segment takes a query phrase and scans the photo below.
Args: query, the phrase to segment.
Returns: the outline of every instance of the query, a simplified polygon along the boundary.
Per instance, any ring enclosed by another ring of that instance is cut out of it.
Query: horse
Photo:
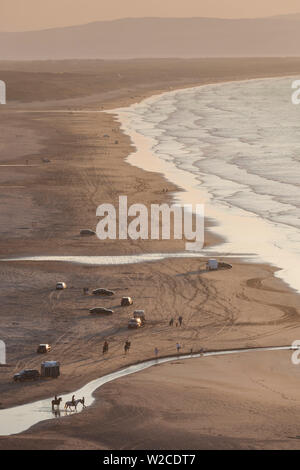
[[[73,406],[77,412],[77,407],[79,403],[81,403],[84,409],[86,407],[85,404],[85,398],[83,397],[82,399],[78,399],[73,402],[74,401],[67,401],[65,404],[64,409],[66,410],[70,409],[70,411]]]
[[[59,407],[62,400],[61,396],[60,398],[53,399],[51,403],[52,403],[52,408],[53,410],[55,406],[58,406]]]

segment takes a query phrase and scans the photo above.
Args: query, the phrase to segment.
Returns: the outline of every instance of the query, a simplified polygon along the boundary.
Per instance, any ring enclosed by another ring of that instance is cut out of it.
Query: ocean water
[[[264,79],[208,85],[165,93],[150,98],[126,108],[115,110],[125,132],[130,135],[137,150],[127,158],[129,162],[144,169],[163,173],[167,179],[178,185],[183,190],[174,195],[177,203],[205,203],[205,215],[215,220],[216,224],[211,230],[223,237],[224,243],[217,247],[218,252],[226,254],[253,253],[260,262],[266,262],[280,268],[277,275],[300,293],[300,107],[291,102],[293,77]]]

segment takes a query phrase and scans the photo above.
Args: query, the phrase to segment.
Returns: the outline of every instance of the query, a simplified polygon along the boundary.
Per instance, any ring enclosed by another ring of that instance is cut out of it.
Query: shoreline
[[[131,123],[135,108],[142,105],[146,106],[160,100],[165,97],[177,95],[182,92],[193,92],[194,90],[231,84],[239,84],[246,85],[250,82],[257,82],[284,79],[292,79],[292,75],[284,75],[280,77],[255,78],[206,84],[156,94],[130,106],[104,111],[116,115],[120,125],[120,129],[130,137],[134,149],[126,159],[128,163],[145,171],[156,172],[178,188],[172,195],[173,202],[181,205],[192,204],[194,209],[196,203],[202,203],[209,210],[208,217],[210,224],[205,226],[204,240],[209,233],[214,239],[209,245],[220,247],[220,256],[225,247],[225,257],[235,256],[234,246],[237,246],[237,239],[234,240],[232,230],[229,237],[224,235],[222,229],[226,218],[227,232],[230,225],[239,231],[239,237],[244,237],[240,234],[242,223],[244,227],[242,233],[246,235],[253,227],[253,217],[258,220],[256,232],[263,234],[266,238],[264,243],[267,247],[269,237],[276,239],[276,232],[271,220],[259,216],[250,210],[240,209],[240,225],[238,216],[232,215],[230,211],[214,207],[210,202],[211,196],[207,189],[203,189],[203,183],[198,175],[193,172],[177,167],[173,161],[165,160],[154,149],[160,142],[154,138],[143,134],[135,129]],[[299,294],[300,289],[295,286],[293,275],[288,273],[286,266],[280,266],[272,259],[272,254],[266,255],[266,250],[262,250],[265,254],[263,259],[262,252],[253,253],[253,262],[266,263],[276,269],[276,276],[295,292]],[[251,260],[245,258],[244,262],[251,262]],[[231,253],[228,249],[228,245],[233,250]],[[279,257],[275,252],[273,258]],[[140,127],[144,121],[140,120]],[[235,206],[230,208],[236,210]],[[146,127],[150,124],[146,122]]]

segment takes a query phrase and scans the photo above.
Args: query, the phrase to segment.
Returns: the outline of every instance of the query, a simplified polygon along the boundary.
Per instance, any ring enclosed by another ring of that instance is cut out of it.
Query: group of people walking
[[[124,342],[124,350],[125,356],[129,351],[131,346],[131,342],[129,340],[126,340],[125,344]],[[103,355],[107,353],[109,348],[109,346],[108,341],[105,341],[103,345]],[[177,353],[179,353],[181,348],[181,344],[178,342],[177,341],[176,346]],[[156,347],[155,346],[154,352],[156,357],[157,357],[159,353],[159,349]]]
[[[126,355],[128,351],[129,352],[131,346],[131,342],[128,340],[126,340],[124,344],[124,352]],[[102,352],[103,350],[103,355],[107,354],[109,349],[109,344],[107,340],[104,341]]]
[[[124,344],[124,351],[125,355],[130,351],[131,343],[129,340],[126,340]],[[103,346],[103,355],[107,354],[109,349],[109,344],[107,340],[105,340]],[[183,317],[180,315],[175,323],[176,327],[181,327],[183,323]],[[180,343],[176,342],[176,348],[178,354],[180,351],[181,347]],[[154,351],[155,357],[158,357],[159,351],[157,347],[155,347]],[[174,326],[174,318],[172,317],[169,322],[169,326]]]
[[[178,321],[175,322],[175,326],[178,327],[178,326],[181,327],[183,323],[183,318],[184,317],[180,316],[178,317]],[[169,322],[169,326],[174,326],[174,318],[172,317]]]

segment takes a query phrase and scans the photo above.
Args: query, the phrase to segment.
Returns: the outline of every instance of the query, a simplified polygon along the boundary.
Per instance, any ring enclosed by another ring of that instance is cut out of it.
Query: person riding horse
[[[59,399],[56,394],[55,396],[51,403],[52,403],[52,408],[53,410],[55,406],[58,406],[58,408],[62,400],[61,396]]]
[[[71,410],[72,407],[76,408],[75,409],[75,411],[77,411],[77,407],[79,403],[81,403],[83,408],[85,408],[86,407],[85,402],[85,398],[83,397],[82,399],[78,399],[73,401],[67,401],[64,406],[65,410]],[[73,399],[74,395],[72,398]]]

